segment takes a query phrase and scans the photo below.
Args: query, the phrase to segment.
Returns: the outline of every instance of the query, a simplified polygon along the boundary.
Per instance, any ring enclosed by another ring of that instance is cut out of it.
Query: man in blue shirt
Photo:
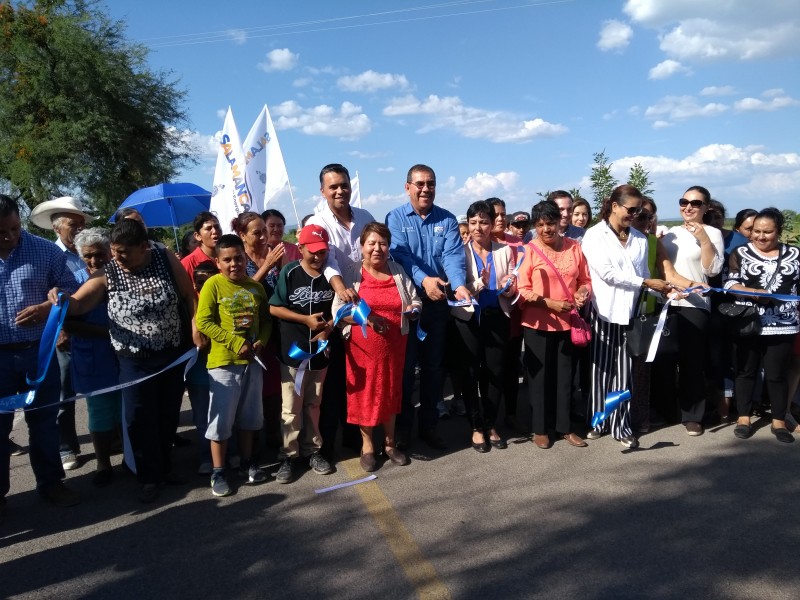
[[[409,333],[404,374],[402,411],[396,422],[397,449],[407,449],[413,422],[414,410],[412,399],[415,368],[418,361],[420,368],[420,388],[419,433],[422,440],[435,449],[445,449],[446,445],[436,431],[438,416],[436,409],[437,402],[442,399],[444,374],[443,364],[449,309],[447,302],[448,287],[456,300],[470,300],[470,295],[466,287],[465,255],[456,219],[452,213],[434,205],[436,182],[435,172],[429,166],[419,164],[410,167],[405,188],[410,202],[394,209],[387,215],[386,222],[391,234],[391,255],[412,278],[423,300],[423,310],[418,324],[413,324]],[[417,338],[417,326],[427,333],[423,342]]]
[[[63,251],[69,268],[80,285],[89,278],[85,263],[78,255],[74,240],[76,235],[84,229],[87,216],[83,211],[80,201],[75,198],[67,196],[43,202],[36,206],[31,213],[29,220],[42,229],[52,228],[57,236],[56,245]],[[80,450],[75,421],[75,406],[72,402],[60,405],[57,421],[60,433],[60,451],[62,463],[65,470],[77,469],[80,465],[78,457]],[[57,355],[61,376],[61,400],[75,395],[71,373],[71,352],[69,335],[63,329],[57,342]]]
[[[51,288],[59,286],[73,293],[79,285],[67,265],[63,252],[52,243],[22,230],[18,205],[9,197],[0,193],[0,398],[27,391],[26,374],[36,373],[39,345],[50,310],[47,294]],[[38,492],[48,501],[59,506],[72,506],[80,501],[79,495],[63,485],[64,472],[59,453],[59,433],[56,421],[60,391],[59,369],[57,361],[53,359],[30,407],[36,409],[24,412],[29,431],[30,462],[36,479]],[[8,439],[13,426],[13,412],[0,413],[0,521],[4,515],[6,502],[5,497],[10,488],[9,473],[10,463]]]

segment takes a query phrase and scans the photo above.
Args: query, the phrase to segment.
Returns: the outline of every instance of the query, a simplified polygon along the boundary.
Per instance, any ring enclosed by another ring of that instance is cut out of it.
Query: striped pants
[[[605,400],[609,393],[618,391],[629,390],[631,382],[631,360],[627,352],[625,326],[607,322],[600,318],[592,306],[589,320],[592,324],[593,335],[590,345],[591,373],[591,414],[604,410]],[[611,413],[603,423],[596,428],[600,432],[607,431],[610,425],[610,432],[614,439],[619,440],[632,434],[629,402],[624,402],[618,409]]]

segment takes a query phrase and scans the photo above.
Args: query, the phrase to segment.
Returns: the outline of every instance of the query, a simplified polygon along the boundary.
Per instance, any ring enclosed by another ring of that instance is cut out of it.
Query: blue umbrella
[[[181,225],[192,221],[197,214],[203,211],[208,211],[210,206],[211,193],[194,183],[164,183],[140,189],[132,193],[118,208],[134,208],[140,213],[148,227],[172,227],[174,231]],[[109,221],[114,223],[114,216]]]

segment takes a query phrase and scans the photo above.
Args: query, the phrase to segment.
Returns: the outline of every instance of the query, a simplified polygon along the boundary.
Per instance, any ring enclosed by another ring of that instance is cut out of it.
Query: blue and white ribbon
[[[295,383],[295,394],[300,395],[305,374],[308,368],[311,358],[325,351],[328,345],[328,340],[325,339],[318,342],[317,350],[312,353],[307,352],[301,349],[293,342],[289,350],[289,356],[293,359],[302,361],[298,367]]]
[[[335,328],[341,319],[351,317],[356,324],[360,325],[363,337],[367,338],[367,331],[368,317],[371,312],[369,305],[362,298],[357,304],[349,303],[345,304],[338,310],[334,320],[333,327]]]
[[[52,306],[40,340],[35,376],[26,375],[26,381],[28,385],[32,386],[30,390],[0,399],[0,412],[12,412],[18,409],[23,409],[30,406],[34,400],[37,391],[47,374],[52,358],[55,353],[57,341],[65,319],[67,315],[69,300],[65,298],[63,294],[58,293],[58,304]]]
[[[604,410],[594,413],[591,424],[592,428],[596,428],[604,422],[607,417],[621,406],[625,402],[631,401],[631,392],[627,390],[623,391],[610,392],[605,399]]]

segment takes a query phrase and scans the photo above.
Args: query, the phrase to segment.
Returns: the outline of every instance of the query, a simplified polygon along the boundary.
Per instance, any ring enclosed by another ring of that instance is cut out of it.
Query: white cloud
[[[383,152],[369,153],[356,150],[348,151],[348,155],[364,160],[386,157],[388,154],[387,152]]]
[[[623,10],[634,23],[659,31],[660,48],[670,57],[689,63],[719,60],[750,60],[778,56],[792,56],[800,50],[800,13],[795,2],[783,0],[731,1],[721,3],[692,0],[628,0]]]
[[[359,92],[373,92],[378,90],[382,90],[396,88],[402,90],[408,89],[409,83],[406,77],[402,75],[387,73],[379,73],[372,70],[369,70],[355,76],[344,76],[339,78],[337,82],[338,87],[344,91]]]
[[[653,121],[653,128],[658,129],[670,126],[677,122],[695,118],[716,117],[733,109],[737,112],[768,111],[774,111],[791,107],[800,106],[800,101],[789,96],[781,89],[770,89],[761,94],[762,98],[749,97],[738,100],[731,105],[718,102],[702,102],[693,96],[688,95],[680,96],[666,96],[662,98],[655,104],[647,107],[644,113],[644,117]]]
[[[519,174],[512,171],[493,174],[483,172],[479,172],[474,175],[467,178],[462,186],[454,193],[461,199],[475,200],[484,199],[501,193],[513,189],[519,180]]]
[[[219,150],[219,141],[221,137],[221,130],[213,134],[203,134],[197,131],[191,130],[181,130],[179,133],[175,127],[168,127],[169,133],[177,133],[177,145],[194,152],[201,161],[216,158]]]
[[[717,96],[732,95],[736,93],[736,89],[732,86],[707,86],[700,91],[700,95],[705,96]]]
[[[693,72],[690,69],[684,66],[679,62],[668,58],[649,70],[649,79],[659,80],[668,78],[677,73],[691,74]]]
[[[602,115],[602,119],[607,121],[610,120],[614,119],[617,114],[618,111],[615,109],[611,111]]]
[[[299,54],[293,53],[287,48],[275,49],[267,53],[264,62],[258,63],[258,68],[266,72],[281,71],[287,71],[291,70],[297,65],[299,58]]]
[[[726,105],[721,103],[710,103],[702,104],[698,103],[694,97],[688,96],[667,96],[658,101],[655,105],[648,106],[644,114],[646,118],[661,121],[680,121],[692,118],[717,116],[725,112],[730,108]]]
[[[685,181],[689,179],[717,182],[728,180],[732,183],[741,183],[752,177],[769,173],[781,173],[796,178],[800,175],[800,153],[765,153],[763,147],[757,146],[738,147],[731,144],[711,144],[702,147],[684,158],[672,158],[664,156],[627,156],[613,160],[612,172],[618,177],[626,177],[633,163],[640,163],[649,171],[654,181],[661,179],[673,181]]]
[[[538,137],[550,137],[564,134],[569,130],[561,124],[550,123],[540,118],[526,120],[505,111],[490,111],[464,105],[458,97],[440,97],[436,95],[430,95],[422,101],[411,95],[401,97],[392,99],[383,111],[384,116],[399,117],[408,115],[425,117],[425,122],[418,132],[423,133],[438,129],[450,129],[467,138],[486,139],[496,143],[515,142],[526,142]]]
[[[351,140],[361,137],[371,131],[371,122],[368,116],[362,112],[362,108],[350,102],[343,102],[338,111],[334,108],[325,104],[308,108],[304,108],[294,101],[286,101],[272,108],[271,112],[277,129],[298,129],[308,135],[328,136]]]
[[[608,20],[603,23],[597,45],[598,48],[603,51],[612,51],[610,50],[622,51],[628,46],[633,35],[633,29],[628,25],[616,20]]]
[[[404,193],[392,194],[388,194],[384,192],[370,194],[364,197],[362,195],[362,206],[373,206],[380,205],[393,207],[396,205],[402,204],[408,201],[408,196]]]
[[[390,166],[388,167],[379,167],[377,170],[378,172],[387,173],[395,172],[397,168]]]
[[[246,31],[241,29],[230,29],[225,32],[235,44],[239,45],[243,45],[247,41],[248,37]]]
[[[216,115],[218,119],[223,119],[226,117],[227,113],[227,109],[225,108],[221,108],[216,111]]]
[[[296,79],[292,82],[292,86],[295,87],[305,87],[311,84],[313,80],[309,77],[304,77]]]
[[[746,112],[747,111],[773,111],[792,106],[796,106],[800,105],[800,101],[792,98],[786,95],[769,95],[765,92],[763,95],[771,99],[765,100],[750,97],[744,98],[734,103],[734,108],[738,111]]]

